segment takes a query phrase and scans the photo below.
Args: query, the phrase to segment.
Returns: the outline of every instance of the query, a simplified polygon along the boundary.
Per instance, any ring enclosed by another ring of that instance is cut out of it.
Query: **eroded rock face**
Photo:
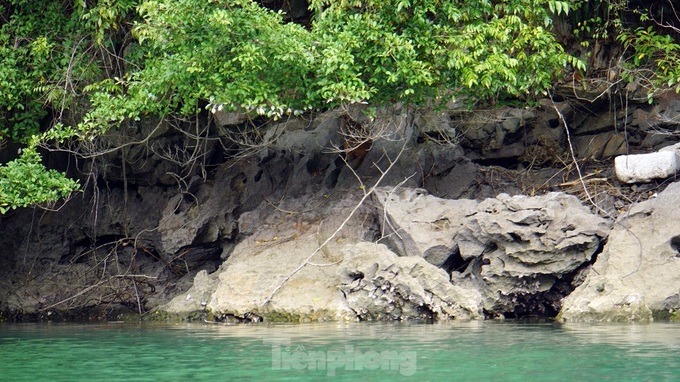
[[[268,320],[299,321],[334,320],[477,319],[483,317],[480,293],[452,285],[448,273],[418,257],[399,257],[383,245],[370,242],[375,234],[374,210],[367,207],[360,209],[342,230],[323,248],[319,249],[325,240],[342,222],[356,203],[357,198],[347,198],[330,208],[297,216],[285,213],[266,204],[242,216],[241,224],[250,236],[237,246],[219,271],[212,275],[202,272],[197,275],[192,289],[176,298],[163,308],[171,313],[188,314],[204,308],[216,315],[225,313],[241,316],[254,311]],[[287,204],[287,208],[302,206],[293,202]],[[301,264],[306,264],[297,272]]]
[[[420,257],[399,257],[383,245],[371,243],[360,243],[347,248],[343,252],[345,259],[338,269],[342,284],[340,288],[351,310],[362,320],[389,320],[410,318],[443,320],[454,319],[476,319],[483,318],[481,296],[478,291],[464,288],[452,284],[445,271],[432,265]]]
[[[651,321],[653,316],[666,317],[680,308],[680,253],[680,216],[676,208],[680,203],[680,183],[674,183],[656,197],[636,205],[614,225],[607,244],[588,274],[583,284],[564,300],[563,307],[558,318],[567,322],[582,321]]]
[[[535,197],[501,195],[478,203],[472,200],[445,200],[428,195],[422,191],[381,189],[376,197],[385,210],[386,226],[392,230],[387,237],[388,242],[401,256],[421,256],[433,264],[450,270],[453,283],[472,290],[481,290],[484,300],[484,309],[493,314],[522,313],[543,309],[559,309],[559,298],[570,290],[569,279],[578,268],[588,263],[609,231],[607,222],[593,214],[574,197],[557,192]],[[550,305],[542,308],[534,303]],[[556,296],[545,296],[555,292]]]
[[[556,193],[533,198],[499,195],[562,187],[556,174],[563,169],[564,131],[557,109],[574,131],[573,142],[579,157],[605,157],[610,142],[632,142],[634,127],[658,128],[660,123],[638,109],[628,130],[614,141],[606,137],[629,118],[626,114],[596,118],[566,102],[546,103],[532,110],[502,108],[483,116],[454,110],[412,115],[397,105],[379,112],[380,117],[371,123],[358,107],[262,125],[263,143],[247,157],[236,160],[229,155],[232,146],[212,142],[205,147],[205,166],[187,172],[156,154],[147,159],[146,145],[130,147],[124,173],[113,154],[99,169],[102,181],[87,197],[53,212],[18,211],[0,221],[0,308],[26,312],[116,303],[137,310],[157,308],[195,281],[194,289],[180,296],[168,309],[183,312],[201,309],[244,314],[253,310],[279,315],[279,319],[400,318],[431,317],[448,318],[477,317],[480,303],[486,316],[552,313],[586,271],[607,232],[607,223],[590,213],[575,198]],[[395,164],[380,183],[400,189],[386,188],[363,206],[355,218],[298,272],[264,307],[262,301],[336,229],[362,195],[394,160]],[[346,142],[340,123],[348,114],[357,122],[383,132],[387,139],[376,139],[358,162],[339,154]],[[637,292],[637,286],[620,295],[613,305],[640,315],[640,310],[673,309],[680,304],[680,289],[655,297]],[[188,138],[167,125],[145,128],[157,147],[170,147]],[[680,247],[668,222],[666,237],[646,241],[641,246],[671,248]],[[528,188],[519,181],[524,168],[550,164]],[[232,115],[217,124],[215,140],[241,123],[243,116]],[[604,291],[631,288],[630,268],[619,283],[607,279]],[[611,252],[608,268],[629,267]],[[625,222],[647,226],[644,213]],[[365,274],[359,290],[352,275]],[[103,280],[102,275],[117,281],[90,288]],[[366,268],[364,261],[377,265],[376,270]],[[665,110],[678,109],[670,102]]]
[[[326,204],[314,199],[290,199],[277,206],[264,203],[254,210],[240,215],[239,226],[246,238],[238,244],[216,275],[196,281],[213,288],[208,298],[205,291],[197,289],[175,299],[166,309],[174,313],[190,312],[198,307],[190,297],[204,296],[206,308],[216,315],[228,313],[239,316],[254,312],[271,320],[333,320],[474,319],[511,314],[518,316],[530,314],[549,315],[557,312],[561,298],[573,289],[570,283],[580,266],[588,264],[608,230],[606,222],[591,213],[574,197],[556,193],[535,197],[512,197],[505,195],[479,202],[471,200],[445,200],[428,195],[422,190],[381,188],[376,195],[377,203],[364,203],[335,236],[334,232],[357,205],[362,193],[337,196]],[[325,206],[309,210],[310,205]]]
[[[460,319],[482,319],[481,297],[477,291],[462,288],[451,284],[447,273],[419,257],[399,257],[383,245],[372,243],[377,233],[375,211],[370,206],[363,206],[332,240],[319,249],[356,205],[358,197],[346,197],[325,208],[310,210],[300,215],[283,212],[319,202],[315,200],[287,202],[285,208],[274,209],[271,205],[263,204],[254,211],[242,215],[239,224],[249,236],[237,246],[216,275],[199,274],[195,282],[196,286],[167,305],[165,309],[171,313],[186,314],[200,309],[199,302],[215,315],[226,313],[242,316],[249,312],[255,312],[270,320],[303,321],[313,320]],[[297,267],[306,263],[297,273]]]
[[[248,236],[236,246],[227,260],[211,278],[216,280],[205,302],[206,308],[215,314],[228,313],[243,317],[247,312],[256,312],[268,320],[284,321],[349,320],[357,318],[346,303],[338,286],[341,282],[336,269],[343,259],[339,249],[348,244],[374,239],[375,224],[370,207],[360,208],[346,226],[325,246],[320,246],[340,225],[356,204],[358,197],[350,195],[337,197],[325,204],[323,194],[316,198],[294,199],[283,202],[276,206],[265,202],[254,210],[241,215],[239,222],[242,234]],[[199,290],[190,290],[185,294],[177,297],[165,308],[171,313],[185,314],[196,310],[196,304],[188,302],[187,296],[198,294]],[[308,261],[309,263],[296,272],[297,268]]]

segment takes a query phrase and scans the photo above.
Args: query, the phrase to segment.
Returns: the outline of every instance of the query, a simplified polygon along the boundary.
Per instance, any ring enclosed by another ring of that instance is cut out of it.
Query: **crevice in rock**
[[[558,285],[567,285],[566,283],[558,282],[549,291],[534,294],[530,293],[525,294],[521,293],[509,295],[516,303],[512,312],[503,312],[505,318],[523,319],[524,318],[552,318],[556,316],[561,307],[560,301],[563,296],[558,291],[563,288],[558,286],[557,291],[552,290]]]
[[[319,176],[325,173],[328,168],[329,168],[330,164],[323,160],[323,156],[319,153],[316,153],[307,160],[306,165],[306,169],[307,173],[313,176]]]
[[[555,318],[561,309],[563,299],[573,292],[577,287],[583,283],[588,272],[597,259],[597,257],[603,250],[606,240],[601,240],[599,246],[592,256],[590,261],[585,262],[573,271],[563,275],[556,280],[551,288],[544,292],[532,294],[525,294],[519,293],[510,295],[516,303],[513,310],[509,312],[502,312],[497,309],[496,314],[502,313],[505,318],[513,318],[517,319],[528,318]],[[489,312],[492,317],[493,313]],[[678,243],[680,246],[680,239]]]
[[[463,273],[468,267],[474,258],[471,258],[467,260],[463,259],[458,250],[456,250],[451,254],[441,266],[449,275],[453,272]]]
[[[204,269],[210,274],[219,268],[222,262],[221,256],[222,254],[222,247],[216,244],[209,244],[207,245],[184,247],[167,265],[167,269],[171,272],[174,277],[178,278],[197,270]]]
[[[592,266],[596,261],[598,257],[598,255],[602,253],[606,244],[607,244],[608,238],[603,238],[599,243],[597,248],[593,253],[591,257],[590,261],[587,262],[581,265],[578,269],[574,271],[574,273],[578,272],[581,268],[588,267]]]
[[[517,169],[517,167],[521,162],[518,157],[505,157],[501,158],[493,158],[481,159],[473,160],[473,162],[481,166],[488,167],[493,166],[502,167],[508,169]]]
[[[110,247],[114,246],[126,237],[123,235],[102,235],[94,238],[87,238],[79,241],[72,244],[69,253],[64,255],[59,259],[58,264],[62,265],[67,264],[79,264],[88,262],[92,254],[99,250],[104,251],[109,251]],[[80,250],[75,250],[79,248]]]
[[[419,318],[428,321],[433,321],[437,319],[437,314],[426,305],[422,305],[416,308]]]
[[[334,189],[337,184],[340,175],[344,166],[344,162],[341,157],[337,157],[334,162],[335,168],[331,171],[329,173],[325,180],[325,186],[330,189]]]

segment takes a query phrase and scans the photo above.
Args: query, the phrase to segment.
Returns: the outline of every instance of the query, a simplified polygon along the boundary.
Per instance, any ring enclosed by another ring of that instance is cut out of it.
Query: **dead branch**
[[[638,264],[635,270],[628,274],[622,277],[624,279],[635,273],[640,269],[642,262],[642,245],[641,241],[634,232],[617,220],[617,219],[602,208],[595,202],[586,184],[586,180],[577,161],[571,138],[570,132],[566,120],[563,115],[559,110],[554,101],[551,93],[549,92],[550,99],[553,107],[560,119],[565,130],[569,149],[573,163],[578,173],[579,181],[588,200],[595,209],[612,220],[614,224],[618,224],[631,234],[636,241],[638,246]]]
[[[306,257],[304,261],[300,264],[278,284],[264,300],[260,306],[265,306],[270,303],[272,299],[276,294],[288,281],[305,267],[310,264],[313,257],[318,253],[324,249],[327,244],[331,242],[342,230],[368,198],[374,193],[376,189],[398,161],[400,157],[406,149],[408,141],[404,136],[402,146],[396,157],[393,159],[388,158],[389,164],[387,168],[383,171],[381,169],[381,175],[376,181],[370,189],[367,190],[360,181],[363,196],[343,221],[330,236],[323,241],[311,254]],[[404,122],[402,117],[402,123]]]

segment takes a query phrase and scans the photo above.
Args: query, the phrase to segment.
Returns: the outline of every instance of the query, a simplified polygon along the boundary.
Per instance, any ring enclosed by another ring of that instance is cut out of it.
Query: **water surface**
[[[645,381],[680,380],[680,325],[668,323],[614,325],[538,324],[487,321],[456,323],[430,324],[403,323],[317,324],[286,325],[282,324],[222,325],[198,324],[153,325],[149,324],[0,324],[0,381],[210,381],[247,380],[312,381],[327,379],[348,381],[437,380],[474,381],[555,381],[576,380]]]

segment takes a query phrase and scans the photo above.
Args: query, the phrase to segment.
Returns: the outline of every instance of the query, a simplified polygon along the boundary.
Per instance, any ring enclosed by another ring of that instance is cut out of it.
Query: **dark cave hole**
[[[508,234],[515,243],[521,243],[525,241],[517,234],[512,232],[510,232],[508,233]],[[521,225],[520,223],[516,223],[516,224]]]
[[[517,167],[520,163],[519,157],[506,157],[504,158],[493,158],[481,159],[473,161],[479,165],[484,167],[493,166],[502,167],[508,169],[517,169]]]
[[[62,255],[57,264],[63,265],[68,264],[78,264],[87,263],[91,259],[93,255],[105,253],[110,253],[112,249],[118,247],[122,249],[130,244],[125,239],[126,237],[122,235],[102,235],[95,238],[87,238],[73,243],[70,247],[69,253]]]
[[[512,310],[504,311],[502,307],[491,311],[485,311],[485,316],[491,318],[497,317],[501,314],[508,319],[550,319],[556,317],[562,307],[562,300],[576,289],[583,281],[584,275],[596,260],[598,256],[603,250],[606,240],[601,240],[598,247],[591,257],[591,260],[582,264],[577,268],[571,272],[563,275],[557,279],[549,290],[538,293],[519,293],[511,295],[515,300]],[[675,250],[680,252],[680,236],[671,240],[671,245]]]
[[[208,270],[208,273],[212,273],[221,265],[222,261],[221,257],[222,249],[217,243],[212,243],[208,244],[185,247],[167,264],[166,269],[170,272],[165,274],[171,279],[177,279],[193,271],[200,269]]]
[[[340,175],[342,171],[345,164],[342,158],[338,156],[334,162],[335,167],[330,173],[325,180],[325,184],[327,188],[332,189],[336,186]]]
[[[441,266],[445,271],[449,274],[454,271],[459,272],[464,272],[474,258],[472,258],[467,260],[463,259],[459,252],[460,251],[456,251],[451,254]]]
[[[320,153],[316,153],[306,161],[306,169],[307,173],[313,176],[320,176],[324,174],[329,165],[330,164],[323,161],[323,157]]]
[[[680,257],[680,234],[679,236],[675,236],[671,238],[670,243],[671,248],[676,252],[676,257]]]

